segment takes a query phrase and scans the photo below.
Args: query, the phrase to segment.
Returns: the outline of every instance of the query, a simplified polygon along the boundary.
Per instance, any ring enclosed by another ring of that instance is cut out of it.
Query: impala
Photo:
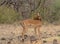
[[[27,28],[30,26],[34,27],[34,31],[36,35],[39,35],[40,33],[40,28],[42,24],[42,21],[40,16],[39,13],[37,14],[36,15],[33,19],[27,19],[20,22],[21,26],[22,24],[23,30],[22,35],[24,36],[27,31]]]

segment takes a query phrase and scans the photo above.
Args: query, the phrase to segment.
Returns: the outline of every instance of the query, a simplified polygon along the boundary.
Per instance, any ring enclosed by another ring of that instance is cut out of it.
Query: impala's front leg
[[[38,36],[39,36],[38,29],[38,27],[35,27],[34,31],[35,29],[35,35]]]

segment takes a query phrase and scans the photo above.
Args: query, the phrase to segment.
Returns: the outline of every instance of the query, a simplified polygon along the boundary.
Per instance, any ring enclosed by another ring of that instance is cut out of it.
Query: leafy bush
[[[17,20],[21,18],[18,17],[20,17],[18,13],[11,8],[8,8],[4,6],[1,6],[0,9],[0,23],[12,23]]]

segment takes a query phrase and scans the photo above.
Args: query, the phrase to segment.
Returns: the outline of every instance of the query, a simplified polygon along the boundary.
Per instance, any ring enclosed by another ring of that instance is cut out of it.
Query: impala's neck
[[[36,20],[40,20],[41,22],[41,18],[39,14],[36,15],[36,17],[35,15],[33,19]]]
[[[35,20],[40,20],[41,22],[41,18],[36,17],[36,18],[33,19]]]

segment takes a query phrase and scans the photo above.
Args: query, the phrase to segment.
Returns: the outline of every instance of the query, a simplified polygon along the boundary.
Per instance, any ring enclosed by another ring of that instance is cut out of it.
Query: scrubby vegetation
[[[33,1],[29,1],[29,0],[28,1],[25,1],[23,0],[23,1],[18,0],[17,1],[15,0],[15,1],[14,0],[8,1],[8,0],[6,0],[6,1],[4,0],[2,1],[2,0],[0,0],[0,2],[1,2],[0,5],[2,5],[2,6],[0,6],[0,23],[11,23],[17,21],[17,20],[26,19],[26,18],[32,18],[35,15],[35,13],[39,12],[42,18],[43,22],[48,22],[48,23],[59,23],[60,22],[60,5],[59,5],[60,4],[60,0],[37,0],[37,1],[35,0],[36,3],[34,3],[34,0]],[[3,2],[5,1],[5,3],[2,3]],[[24,6],[24,5],[27,5],[27,6]],[[13,6],[12,8],[11,6]],[[20,7],[22,7],[21,9]],[[28,3],[28,2],[30,2]],[[27,4],[29,4],[27,5]],[[7,6],[9,6],[7,7]],[[31,6],[29,7],[29,6]],[[21,3],[20,2],[21,2]],[[37,3],[38,2],[38,3]],[[2,4],[1,3],[2,3]],[[23,4],[23,5],[22,4]],[[30,5],[31,4],[31,5]],[[29,5],[29,6],[28,5]],[[24,9],[25,8],[25,9]],[[34,8],[34,9],[33,9]]]
[[[1,6],[0,9],[0,23],[13,23],[15,21],[19,20],[19,16],[20,17],[18,13],[11,8],[8,8],[4,6]]]

